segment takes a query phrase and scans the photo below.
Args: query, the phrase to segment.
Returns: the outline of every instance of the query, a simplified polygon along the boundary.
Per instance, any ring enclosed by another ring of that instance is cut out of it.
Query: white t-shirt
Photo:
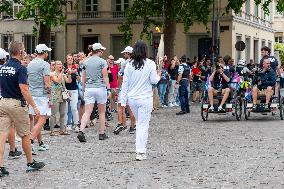
[[[128,63],[125,68],[123,80],[121,94],[122,94],[121,98],[121,102],[122,106],[125,106],[128,99],[145,99],[153,97],[152,86],[153,85],[158,83],[160,79],[160,77],[157,73],[156,66],[155,62],[147,58],[144,62],[144,67],[139,70],[137,70],[133,67],[132,62],[133,60]]]

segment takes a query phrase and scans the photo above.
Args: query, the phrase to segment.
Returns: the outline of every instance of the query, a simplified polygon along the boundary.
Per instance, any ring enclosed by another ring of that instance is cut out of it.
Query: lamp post
[[[219,54],[219,46],[220,48],[219,41],[220,36],[219,31],[220,27],[219,20],[219,16],[220,0],[213,0],[213,12],[212,29],[212,62],[213,64],[215,60],[215,56],[218,56]]]

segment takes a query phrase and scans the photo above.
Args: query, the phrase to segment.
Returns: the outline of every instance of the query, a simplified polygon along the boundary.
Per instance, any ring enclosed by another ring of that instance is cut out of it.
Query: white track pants
[[[129,104],[132,111],[135,117],[136,121],[136,153],[146,153],[146,149],[148,137],[149,121],[150,123],[151,114],[153,107],[153,98],[149,98],[145,99],[138,99],[140,100],[134,99],[129,99]]]

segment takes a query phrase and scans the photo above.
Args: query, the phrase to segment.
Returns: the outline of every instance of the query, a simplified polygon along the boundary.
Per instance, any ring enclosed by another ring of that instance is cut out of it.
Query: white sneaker
[[[176,103],[174,103],[173,105],[174,107],[178,107],[180,106]]]
[[[137,161],[142,161],[147,159],[147,157],[145,153],[137,153],[136,158]]]
[[[49,150],[49,146],[47,144],[44,144],[40,145],[38,150],[40,151],[44,151]]]
[[[214,111],[214,106],[210,106],[211,107],[207,110],[211,111]]]
[[[174,108],[174,104],[170,103],[169,103],[168,107],[172,108],[173,106]]]
[[[68,130],[66,131],[72,131],[72,126],[68,125],[67,125],[66,129]]]
[[[75,133],[79,133],[80,129],[77,125],[75,128]]]

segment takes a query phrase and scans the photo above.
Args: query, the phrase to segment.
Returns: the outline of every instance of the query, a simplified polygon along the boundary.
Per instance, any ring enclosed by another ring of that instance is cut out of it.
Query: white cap
[[[94,43],[92,46],[92,47],[94,51],[97,50],[105,50],[107,49],[100,44],[102,43]]]
[[[0,48],[0,60],[6,59],[6,55],[7,56],[10,54],[8,53],[4,50],[5,49]]]
[[[44,44],[39,44],[38,46],[37,44],[35,51],[38,53],[42,53],[48,51],[46,52],[50,52],[52,49],[48,47]]]
[[[120,58],[113,63],[118,64],[122,64],[125,60],[126,59]]]
[[[246,65],[246,61],[243,59],[241,59],[238,61],[238,65],[245,66]]]
[[[133,48],[131,46],[128,46],[124,49],[125,50],[120,53],[132,53],[133,52]]]

